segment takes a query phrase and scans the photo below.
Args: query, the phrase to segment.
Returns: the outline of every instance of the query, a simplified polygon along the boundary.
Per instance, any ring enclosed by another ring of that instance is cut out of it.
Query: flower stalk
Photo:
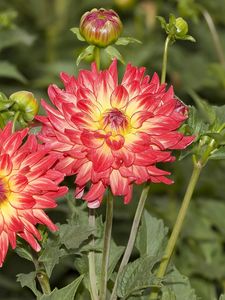
[[[51,293],[50,282],[49,284],[49,279],[45,271],[41,270],[39,271],[38,271],[36,276],[37,276],[38,281],[41,287],[42,291],[44,295],[47,295]]]
[[[215,141],[216,140],[212,139],[207,148],[198,161],[194,155],[193,157],[193,162],[194,166],[190,180],[185,194],[174,226],[163,256],[157,272],[157,278],[163,278],[166,272],[169,263],[173,254],[176,244],[184,222],[185,217],[187,213],[190,202],[201,172],[203,168],[206,164],[211,153],[215,147]],[[157,287],[151,294],[149,300],[157,300],[159,291]]]
[[[116,300],[117,298],[116,293],[118,282],[118,280],[124,268],[127,264],[130,258],[134,245],[140,222],[145,204],[148,194],[150,186],[147,182],[143,188],[141,196],[139,200],[138,204],[131,229],[129,238],[126,249],[123,256],[117,275],[110,300]]]
[[[96,271],[95,264],[95,254],[94,250],[90,250],[88,255],[89,269],[90,290],[91,298],[93,300],[98,300],[99,298],[98,299],[97,281]],[[89,209],[89,226],[93,228],[95,227],[95,210],[93,209]],[[94,249],[95,241],[93,235],[92,238],[91,245]]]
[[[113,211],[113,197],[111,192],[109,189],[108,193],[108,197],[106,205],[106,216],[104,234],[103,257],[102,255],[102,259],[101,275],[100,286],[100,300],[106,300],[107,286],[108,275],[107,277],[108,270],[108,266],[110,253],[111,231],[112,231]]]
[[[100,70],[101,61],[100,58],[100,48],[96,46],[94,50],[94,59],[98,70]]]
[[[166,78],[167,66],[168,51],[170,40],[170,36],[168,35],[166,39],[164,47],[163,60],[162,67],[161,80],[161,84],[165,83]]]

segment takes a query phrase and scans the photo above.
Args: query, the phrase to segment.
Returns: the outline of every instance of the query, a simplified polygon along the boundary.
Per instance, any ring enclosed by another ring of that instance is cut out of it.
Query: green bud
[[[176,32],[177,30],[176,35],[180,37],[184,37],[187,34],[188,30],[188,25],[187,23],[183,18],[179,17],[177,18],[176,19],[175,24],[176,30]]]
[[[24,121],[29,122],[33,120],[38,111],[38,104],[34,96],[31,92],[25,91],[20,91],[13,94],[9,97],[9,100],[14,102],[14,103],[11,109],[15,111],[20,111],[21,113],[21,115],[24,120]]]

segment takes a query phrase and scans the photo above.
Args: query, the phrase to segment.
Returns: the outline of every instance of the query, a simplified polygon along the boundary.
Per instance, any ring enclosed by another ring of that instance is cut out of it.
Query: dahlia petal
[[[132,198],[133,186],[132,185],[128,185],[128,189],[127,190],[128,192],[127,193],[124,197],[124,204],[128,204],[131,200]]]
[[[152,165],[153,166],[149,166],[148,165],[147,170],[150,175],[160,176],[161,175],[170,175],[171,173],[157,168],[156,166]]]
[[[115,58],[109,67],[109,70],[108,70],[112,78],[114,83],[114,87],[116,87],[118,84],[118,76],[117,65],[117,61]]]
[[[75,199],[81,199],[82,198],[84,193],[84,188],[86,187],[83,186],[79,187],[81,186],[77,186],[75,190],[74,196],[75,194]]]
[[[22,142],[22,141],[26,135],[28,131],[28,129],[24,129],[24,130],[20,132],[16,132],[16,133],[10,136],[4,141],[4,146],[3,144],[4,150],[4,151],[10,155],[11,156],[13,155],[15,151],[19,148]]]
[[[117,170],[113,170],[110,175],[110,186],[113,194],[116,195],[123,196],[121,195],[126,195],[128,192],[128,182],[127,178],[122,177],[119,171]]]
[[[37,241],[33,236],[33,235],[26,230],[25,229],[23,233],[19,233],[18,235],[26,241],[27,241],[32,248],[37,252],[38,252],[42,249],[41,248]]]
[[[98,121],[101,115],[100,109],[99,109],[98,105],[95,105],[92,101],[84,99],[86,100],[83,100],[83,99],[78,101],[77,106],[78,108],[89,115],[94,121]]]
[[[5,259],[8,249],[9,244],[8,237],[6,233],[6,232],[3,231],[0,235],[0,250],[1,248],[0,255],[0,267],[2,267],[2,265]]]
[[[141,111],[137,111],[139,112],[134,113],[131,118],[131,124],[133,128],[137,128],[136,129],[141,127],[143,123],[144,122],[149,119],[153,117],[153,113],[151,112]]]
[[[98,148],[102,146],[105,140],[104,138],[100,138],[97,132],[87,131],[89,130],[85,130],[81,133],[80,138],[81,140],[84,145],[89,148]]]
[[[120,109],[124,108],[127,104],[129,99],[129,96],[127,91],[125,87],[121,85],[117,86],[111,95],[110,100],[111,106],[114,108]]]
[[[3,230],[4,228],[4,220],[1,210],[0,211],[0,235]]]
[[[28,209],[32,208],[35,204],[35,200],[33,199],[32,195],[25,193],[11,193],[8,199],[9,202],[13,208],[18,209],[25,210],[23,209]]]
[[[92,151],[88,154],[88,158],[92,161],[94,170],[97,172],[101,172],[106,170],[111,167],[111,166],[113,162],[113,157],[111,151],[109,147],[105,145],[101,146],[103,147],[98,148],[94,151]]]
[[[7,233],[9,242],[13,250],[14,249],[16,248],[16,233],[12,231],[8,230],[8,232]]]
[[[56,198],[64,196],[68,191],[68,187],[62,186],[63,187],[59,187],[57,191],[53,191],[47,192],[45,194],[46,197],[51,197],[55,199]]]
[[[36,203],[34,204],[34,208],[36,209],[40,209],[53,208],[57,206],[56,202],[52,198],[42,195],[34,195],[33,197]]]
[[[51,180],[47,178],[41,177],[36,179],[31,182],[30,183],[30,187],[31,187],[37,191],[41,190],[56,191],[58,190],[58,186]]]
[[[98,200],[100,204],[105,191],[105,186],[103,185],[101,181],[97,182],[99,183],[93,184],[92,184],[88,192],[88,193],[82,198],[88,202],[92,202]]]
[[[131,152],[135,153],[142,152],[150,148],[150,139],[149,135],[143,132],[138,132],[135,134],[129,134],[127,135],[125,140],[124,147]]]
[[[3,177],[4,177],[10,174],[12,170],[13,165],[10,157],[8,154],[4,154],[0,156],[0,176]]]
[[[91,174],[92,164],[91,162],[88,162],[84,164],[80,167],[78,174],[76,178],[75,183],[80,186],[84,186],[91,178]]]
[[[107,137],[106,142],[107,144],[111,149],[115,151],[121,149],[123,147],[125,140],[123,136],[119,134],[118,134],[114,136],[111,136]]]
[[[45,213],[45,212],[39,209],[34,209],[33,211],[33,215],[37,218],[39,223],[46,225],[50,230],[55,231],[58,229],[56,225],[52,223],[52,222],[49,218]]]
[[[81,130],[86,129],[92,130],[96,130],[99,128],[97,128],[95,123],[91,117],[87,114],[82,112],[77,112],[79,113],[75,113],[71,118],[72,122]]]
[[[114,84],[113,80],[109,72],[105,71],[101,71],[101,72],[98,77],[98,78],[95,83],[94,88],[94,93],[96,97],[97,101],[101,106],[103,110],[110,108],[110,96],[113,90]]]
[[[26,186],[27,186],[28,182],[28,180],[26,176],[19,174],[11,176],[8,182],[10,190],[13,192],[19,193],[19,192],[23,191]]]

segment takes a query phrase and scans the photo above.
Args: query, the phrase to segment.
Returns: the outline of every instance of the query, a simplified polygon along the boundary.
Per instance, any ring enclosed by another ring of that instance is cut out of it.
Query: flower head
[[[111,10],[106,10],[102,8],[100,9],[92,9],[89,13],[89,11],[84,14],[81,18],[80,25],[80,32],[81,34],[89,44],[95,45],[99,47],[105,47],[113,43],[117,40],[120,35],[122,31],[122,23],[118,15],[115,11]]]
[[[55,198],[64,194],[68,191],[66,187],[58,187],[58,184],[62,181],[64,177],[62,173],[53,169],[53,165],[57,162],[58,156],[56,153],[50,154],[48,150],[37,144],[36,136],[32,135],[29,136],[24,144],[23,141],[27,135],[28,129],[25,129],[12,134],[12,124],[10,123],[2,130],[0,130],[0,265],[1,267],[7,253],[9,244],[14,249],[16,246],[16,237],[17,235],[27,241],[34,250],[39,251],[41,247],[36,240],[41,240],[41,236],[39,232],[35,227],[36,224],[44,224],[52,230],[56,230],[56,227],[47,216],[43,210],[47,208],[51,208],[56,207]]]
[[[90,190],[82,198],[87,201],[89,207],[99,207],[106,187],[110,187],[114,195],[124,196],[124,202],[128,204],[132,195],[132,183],[140,184],[147,181],[152,182],[162,182],[168,184],[173,182],[164,176],[171,173],[156,168],[156,164],[160,162],[170,162],[175,159],[168,150],[173,149],[183,149],[192,142],[193,137],[184,135],[177,130],[187,117],[187,109],[174,95],[172,86],[166,91],[165,84],[160,85],[158,76],[154,74],[152,78],[144,75],[145,68],[139,68],[128,65],[121,83],[118,83],[118,78],[116,62],[115,60],[106,71],[97,71],[96,65],[92,64],[92,71],[83,70],[79,72],[78,78],[62,73],[61,77],[66,89],[61,91],[56,85],[49,86],[49,97],[56,108],[52,108],[43,101],[42,104],[47,112],[47,117],[40,116],[36,117],[44,124],[40,139],[57,152],[62,152],[64,156],[56,167],[68,175],[77,174],[75,182],[77,186],[76,191],[76,196],[81,197],[87,183],[91,182]]]

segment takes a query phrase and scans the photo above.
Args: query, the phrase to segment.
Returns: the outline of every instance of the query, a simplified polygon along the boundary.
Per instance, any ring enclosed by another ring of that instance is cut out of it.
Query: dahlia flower
[[[12,134],[12,124],[10,123],[2,130],[0,130],[0,266],[2,266],[10,244],[13,249],[16,247],[16,237],[17,235],[27,241],[34,250],[39,251],[41,247],[36,240],[41,240],[41,235],[35,227],[36,224],[44,224],[53,231],[57,229],[42,209],[51,208],[56,206],[55,198],[64,194],[68,191],[66,187],[58,187],[58,184],[62,181],[64,177],[62,173],[52,168],[59,156],[56,152],[49,154],[47,148],[37,144],[36,136],[32,135],[28,136],[25,143],[22,142],[27,137],[28,128]]]
[[[111,9],[107,10],[102,8],[100,9],[93,9],[87,12],[81,17],[80,26],[80,32],[81,34],[89,44],[95,45],[99,47],[105,47],[113,43],[117,40],[121,33],[123,28],[122,23],[117,13]]]
[[[173,182],[165,176],[171,174],[156,167],[158,162],[170,162],[175,159],[168,150],[177,149],[183,149],[192,142],[193,137],[184,135],[177,130],[187,117],[187,107],[175,97],[172,86],[166,91],[166,84],[160,85],[158,75],[154,74],[152,78],[144,74],[145,68],[138,68],[128,64],[122,82],[118,83],[117,65],[115,60],[108,69],[103,71],[98,71],[94,63],[91,70],[81,70],[77,78],[62,73],[61,78],[65,86],[64,90],[59,89],[56,85],[50,85],[48,92],[51,100],[55,107],[50,106],[42,100],[42,105],[47,112],[47,116],[38,116],[37,119],[43,123],[43,128],[39,138],[56,152],[61,152],[64,156],[57,165],[57,169],[69,175],[76,174],[76,197],[81,197],[88,202],[89,207],[94,208],[99,206],[106,188],[110,187],[113,195],[124,196],[124,202],[127,203],[131,200],[133,183],[140,184],[147,181],[156,183],[161,182],[168,184]],[[84,189],[87,183],[91,183],[89,191],[83,196]]]

